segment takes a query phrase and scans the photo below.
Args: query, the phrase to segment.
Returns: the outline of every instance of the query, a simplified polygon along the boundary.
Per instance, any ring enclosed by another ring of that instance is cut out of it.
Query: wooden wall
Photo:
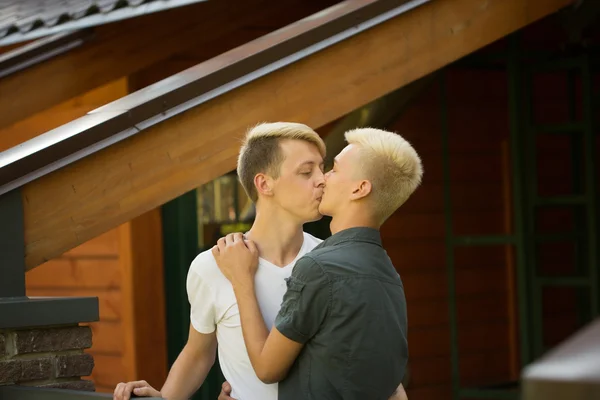
[[[157,388],[161,387],[166,377],[166,333],[163,276],[162,227],[158,208],[100,236],[27,273],[27,294],[33,296],[98,296],[100,300],[100,321],[90,324],[93,331],[93,345],[90,351],[95,357],[95,367],[92,375],[98,391],[111,393],[118,382],[144,379]],[[28,117],[0,130],[0,152],[75,119],[92,110],[166,77],[302,18],[335,3],[335,0],[327,1],[293,1],[267,8],[247,16],[241,21],[233,20],[224,31],[207,38],[204,46],[195,46],[130,75]]]
[[[111,391],[117,383],[125,378],[126,355],[125,350],[125,324],[123,323],[125,302],[122,285],[123,276],[119,256],[119,229],[114,229],[102,235],[27,273],[27,296],[98,296],[100,305],[100,320],[90,324],[93,334],[93,345],[89,352],[94,355],[95,367],[91,377],[95,382],[98,391]]]
[[[93,345],[89,352],[94,355],[95,365],[92,376],[98,391],[112,392],[118,382],[143,378],[160,387],[166,377],[166,345],[164,321],[164,301],[162,283],[162,252],[160,210],[154,210],[102,235],[27,273],[27,296],[90,296],[100,298],[100,320],[90,324],[93,332]],[[75,119],[98,107],[122,97],[128,93],[128,80],[123,78],[57,105],[0,130],[0,152]]]
[[[91,376],[99,392],[112,392],[118,382],[144,379],[159,389],[163,384],[167,374],[162,245],[160,210],[156,209],[77,247],[31,271],[26,274],[28,296],[90,296],[99,298],[100,318],[98,322],[89,323],[93,333],[93,345],[89,352],[94,356],[95,366]]]
[[[125,327],[122,322],[124,305],[122,282],[123,277],[119,253],[119,229],[114,229],[78,247],[26,274],[27,296],[98,296],[100,304],[100,321],[90,324],[93,332],[93,345],[89,352],[95,357],[95,366],[91,378],[95,381],[98,391],[107,391],[124,378],[124,366],[131,362],[127,360],[124,350]],[[127,79],[120,79],[20,121],[0,131],[0,151],[14,146],[84,115],[90,111],[127,94]]]
[[[425,170],[423,184],[414,195],[382,228],[384,243],[404,282],[408,305],[410,364],[409,398],[419,400],[450,398],[451,380],[448,284],[446,265],[441,122],[439,85],[436,81],[392,127],[413,144],[421,156]],[[448,110],[453,215],[455,235],[502,234],[505,230],[506,207],[503,200],[506,195],[505,143],[508,138],[506,80],[504,73],[451,70],[447,75],[449,105]],[[455,256],[457,301],[459,325],[459,346],[463,384],[486,383],[510,379],[509,316],[507,269],[507,249],[503,246],[458,248]]]
[[[451,374],[448,276],[446,266],[441,107],[440,84],[436,82],[393,124],[392,129],[407,138],[421,155],[425,170],[423,184],[414,195],[382,228],[384,243],[404,282],[408,305],[410,368],[409,398],[413,400],[448,399],[451,395]],[[454,67],[447,70],[448,115],[451,193],[455,235],[499,235],[512,231],[511,178],[509,155],[509,122],[507,73],[501,70],[477,70]],[[457,303],[461,386],[484,386],[518,379],[520,370],[514,260],[513,246],[495,245],[480,247],[458,247],[455,254],[456,299]],[[538,139],[538,194],[546,196],[572,194],[572,164],[569,142],[566,136],[543,136]],[[572,288],[546,288],[543,297],[543,343],[550,348],[580,329],[581,325],[577,318],[581,311],[581,304]],[[540,124],[568,122],[568,102],[565,73],[540,75],[534,81],[535,113]],[[541,272],[550,275],[562,275],[574,272],[575,247],[567,242],[556,242],[538,247],[537,260]],[[574,213],[567,208],[555,207],[538,212],[536,222],[539,232],[559,232],[574,227]],[[600,137],[596,131],[596,153],[597,181],[600,185]],[[600,89],[600,76],[596,76],[596,87]],[[577,93],[581,95],[581,82],[577,82]],[[582,116],[579,102],[577,115]]]
[[[4,128],[0,128],[0,152],[5,150],[48,131],[58,127],[84,115],[88,112],[117,99],[127,94],[127,79],[119,79],[77,97],[56,105],[48,109],[28,117]]]
[[[164,348],[164,305],[161,301],[162,265],[160,215],[156,210],[97,238],[26,274],[28,296],[98,296],[100,300],[100,321],[91,325],[94,332],[94,344],[90,352],[94,354],[96,365],[92,376],[99,391],[111,392],[117,382],[143,378],[158,388],[166,377]],[[384,244],[403,278],[408,302],[411,381],[409,387],[410,400],[450,399],[451,380],[450,357],[450,331],[448,315],[448,289],[445,254],[442,151],[439,88],[434,84],[391,127],[412,142],[424,160],[425,172],[423,186],[383,227]],[[448,84],[452,198],[455,234],[500,234],[508,231],[511,212],[509,205],[510,183],[507,157],[508,131],[507,75],[500,71],[453,70],[448,74]],[[494,383],[515,378],[518,373],[513,294],[514,288],[510,248],[504,246],[458,249],[455,257],[462,385]],[[132,76],[133,83],[124,78],[28,118],[0,131],[0,151],[74,119],[93,109],[177,71],[219,52],[202,48],[159,63]],[[242,27],[228,36],[224,46],[232,47],[277,27],[278,23],[261,21],[259,25]],[[560,92],[553,92],[556,100],[562,98]],[[279,15],[291,19],[284,9]],[[551,181],[555,182],[558,175],[550,175]],[[547,115],[554,112],[551,104]]]

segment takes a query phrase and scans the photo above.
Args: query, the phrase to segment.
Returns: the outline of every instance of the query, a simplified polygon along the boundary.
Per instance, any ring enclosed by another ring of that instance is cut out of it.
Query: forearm
[[[243,336],[251,363],[256,373],[260,376],[264,365],[269,361],[263,359],[263,350],[267,339],[269,335],[269,331],[266,326],[259,307],[256,297],[253,284],[247,284],[238,286],[234,288],[240,314]]]
[[[403,386],[403,384],[401,383],[396,390],[389,399],[390,400],[408,400],[408,398]]]
[[[186,346],[179,355],[172,367],[165,383],[161,391],[162,397],[169,400],[181,400],[188,399],[197,391],[204,381],[215,361],[215,355],[208,356],[200,354],[196,354],[193,350]]]

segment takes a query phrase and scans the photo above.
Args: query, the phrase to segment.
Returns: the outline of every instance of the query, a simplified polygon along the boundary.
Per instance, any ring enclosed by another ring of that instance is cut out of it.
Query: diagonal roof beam
[[[434,71],[569,4],[569,0],[435,0],[413,10],[399,15],[360,33],[243,85],[234,85],[167,119],[160,113],[155,118],[160,121],[142,132],[22,186],[25,226],[26,268],[30,269],[81,243],[166,202],[234,168],[239,147],[238,140],[247,128],[258,121],[285,120],[302,122],[316,128],[335,120],[357,108]],[[233,53],[227,53],[148,89],[147,94],[170,83],[178,84],[196,74],[205,74],[216,67],[230,64]],[[127,111],[131,100],[125,100],[98,112],[98,116]],[[298,29],[305,24],[317,24],[319,15],[293,25],[290,29]],[[260,39],[239,50],[246,53],[260,44]],[[278,32],[261,39],[276,40]]]
[[[120,78],[134,73],[195,46],[214,46],[213,40],[244,25],[251,24],[255,18],[286,6],[301,9],[311,9],[287,0],[282,0],[271,6],[267,6],[268,0],[247,0],[240,2],[233,0],[220,0],[203,2],[94,28],[94,38],[80,46],[49,60],[0,78],[0,129],[30,116]],[[312,5],[314,13],[315,1],[309,1]]]

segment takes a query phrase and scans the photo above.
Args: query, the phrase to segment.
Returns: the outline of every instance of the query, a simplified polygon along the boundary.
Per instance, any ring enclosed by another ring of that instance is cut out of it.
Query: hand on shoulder
[[[234,286],[252,284],[254,276],[258,267],[258,250],[255,244],[251,240],[245,239],[242,233],[232,233],[223,238],[220,238],[215,246],[211,250],[214,257],[219,268],[223,274]]]

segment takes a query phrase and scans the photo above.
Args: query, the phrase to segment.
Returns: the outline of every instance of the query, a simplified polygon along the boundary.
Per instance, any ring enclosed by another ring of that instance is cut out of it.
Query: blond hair
[[[265,173],[275,178],[279,178],[280,168],[284,156],[279,145],[281,140],[302,140],[314,144],[325,158],[325,144],[316,132],[304,124],[287,122],[276,122],[274,123],[262,123],[255,126],[248,131],[243,141],[238,158],[237,171],[240,181],[250,199],[255,203],[258,198],[258,193],[253,181],[257,173]]]
[[[345,137],[348,143],[359,147],[359,153],[363,164],[361,169],[364,173],[366,178],[371,182],[375,213],[375,217],[382,223],[394,213],[411,195],[421,183],[423,168],[420,158],[410,143],[396,133],[373,128],[360,128],[346,132]]]

